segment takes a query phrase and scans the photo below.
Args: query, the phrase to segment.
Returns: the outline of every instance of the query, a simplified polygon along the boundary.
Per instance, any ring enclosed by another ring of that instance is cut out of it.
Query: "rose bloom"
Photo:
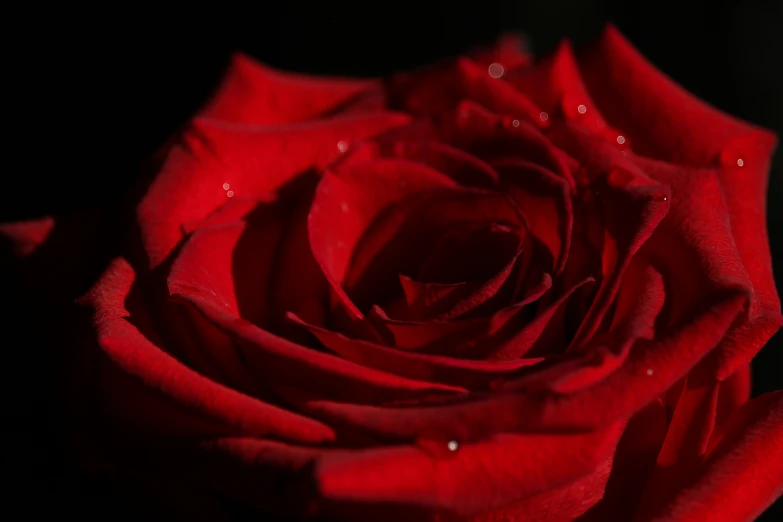
[[[317,78],[274,70],[236,54],[212,99],[155,157],[152,181],[127,216],[99,219],[122,243],[113,251],[90,236],[92,214],[66,221],[48,219],[2,226],[23,266],[34,258],[86,266],[73,252],[91,250],[110,257],[100,275],[82,270],[92,288],[77,303],[91,311],[90,324],[63,344],[71,400],[68,412],[88,470],[156,492],[175,518],[221,520],[226,512],[249,511],[258,519],[387,521],[750,520],[773,501],[783,488],[783,394],[776,392],[750,400],[750,360],[781,325],[780,303],[773,283],[764,212],[768,166],[776,137],[698,101],[651,66],[610,26],[596,44],[579,54],[564,42],[552,56],[535,61],[510,38],[475,54],[381,80]],[[38,274],[53,289],[66,282],[63,275]],[[63,257],[57,260],[48,246],[56,237]]]

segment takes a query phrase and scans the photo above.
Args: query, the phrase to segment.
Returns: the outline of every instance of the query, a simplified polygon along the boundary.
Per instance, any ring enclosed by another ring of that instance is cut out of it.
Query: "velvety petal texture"
[[[78,409],[72,412],[107,478],[150,487],[187,518],[316,520],[461,521],[750,521],[779,496],[783,487],[783,397],[777,392],[750,399],[750,360],[783,323],[766,238],[764,205],[769,161],[776,137],[698,101],[648,64],[612,26],[593,46],[577,53],[565,42],[551,56],[533,59],[513,37],[469,55],[379,80],[314,77],[268,68],[245,54],[235,54],[214,94],[159,154],[158,171],[130,214],[108,223],[120,245],[103,251],[102,273],[80,271],[91,287],[78,303],[91,314],[82,334],[63,344]],[[2,224],[0,234],[22,267],[48,272],[52,292],[75,271],[51,272],[56,252],[100,250],[95,216]],[[76,253],[61,259],[87,267]]]

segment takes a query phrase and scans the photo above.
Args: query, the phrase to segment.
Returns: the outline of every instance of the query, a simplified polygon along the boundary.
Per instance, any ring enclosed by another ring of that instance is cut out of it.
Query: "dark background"
[[[783,134],[783,5],[778,0],[737,2],[578,1],[492,2],[484,0],[473,3],[363,4],[340,2],[313,3],[291,2],[289,6],[237,12],[195,11],[164,17],[161,13],[48,11],[6,20],[6,43],[3,47],[4,86],[11,89],[5,97],[3,168],[0,178],[0,222],[63,213],[118,200],[138,177],[139,165],[194,111],[214,87],[232,50],[242,49],[271,65],[295,71],[349,75],[380,75],[464,52],[512,28],[525,31],[535,53],[547,53],[563,37],[571,38],[577,48],[596,36],[607,21],[612,21],[651,62],[692,92],[728,113]],[[56,421],[46,415],[53,391],[42,386],[40,394],[12,393],[16,383],[48,378],[45,372],[26,373],[33,367],[27,354],[41,347],[15,348],[6,365],[12,392],[6,399],[17,436],[10,447],[19,453],[7,468],[28,514],[53,508],[64,514],[134,513],[134,500],[102,484],[91,483],[73,471],[57,440]],[[768,225],[778,291],[783,290],[783,157],[778,151],[770,178]],[[783,387],[783,333],[779,332],[754,360],[754,395]],[[761,520],[783,520],[780,501]]]

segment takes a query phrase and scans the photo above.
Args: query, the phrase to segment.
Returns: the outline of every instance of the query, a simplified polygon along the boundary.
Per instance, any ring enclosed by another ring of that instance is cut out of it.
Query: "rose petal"
[[[697,475],[669,502],[649,507],[648,511],[639,511],[635,520],[644,521],[648,520],[663,521],[707,519],[721,521],[753,520],[783,492],[783,392],[774,392],[754,399],[735,412],[729,422],[729,427],[701,465]]]
[[[44,243],[51,233],[55,226],[55,218],[50,216],[46,216],[41,218],[27,221],[0,224],[0,237],[8,241],[12,253],[19,258],[26,258],[31,255]]]
[[[346,155],[339,165],[379,158],[395,158],[404,159],[423,164],[436,170],[448,176],[461,185],[480,188],[490,188],[496,185],[498,180],[497,174],[488,164],[466,152],[459,149],[436,141],[422,140],[408,140],[405,136],[392,133],[388,136],[381,136],[375,139],[366,141]]]
[[[184,131],[179,143],[171,149],[158,175],[137,208],[137,214],[145,252],[152,267],[159,265],[169,254],[182,237],[181,226],[204,218],[224,203],[232,195],[244,197],[273,192],[311,168],[322,168],[339,155],[338,142],[355,140],[370,136],[407,122],[408,116],[388,113],[374,113],[275,127],[257,127],[227,124],[205,119],[197,119]]]
[[[244,53],[238,52],[232,56],[231,62],[214,96],[201,111],[202,116],[234,123],[265,125],[296,122],[317,117],[373,89],[377,85],[377,80],[342,79],[311,76],[275,70],[258,62]]]
[[[260,204],[273,203],[277,198],[277,194],[272,193],[255,196],[241,197],[233,198],[218,208],[203,220],[189,223],[182,224],[182,230],[184,234],[190,234],[200,229],[233,223],[240,222]]]
[[[426,166],[405,160],[384,159],[343,165],[334,173],[328,172],[321,178],[308,218],[308,232],[314,256],[341,301],[354,317],[361,318],[362,314],[343,289],[343,283],[357,245],[368,232],[368,228],[385,209],[414,193],[438,187],[452,187],[456,184],[444,175]]]
[[[470,389],[485,388],[494,380],[508,375],[519,369],[534,365],[542,359],[520,359],[512,361],[484,361],[464,360],[447,357],[408,352],[363,341],[350,339],[338,333],[307,324],[294,315],[290,315],[291,320],[306,328],[316,336],[326,347],[345,358],[363,366],[391,372],[410,378],[453,385]]]
[[[134,283],[134,271],[124,259],[115,259],[100,280],[82,302],[93,306],[100,350],[109,359],[109,371],[119,378],[104,384],[108,411],[122,411],[122,419],[127,428],[135,425],[142,431],[152,430],[157,434],[185,429],[191,437],[197,432],[210,433],[268,435],[309,443],[321,443],[335,438],[332,430],[319,422],[260,401],[220,385],[191,370],[161,350],[146,338],[127,318],[129,314],[124,304]],[[132,407],[131,396],[137,402]],[[112,400],[119,400],[119,404],[112,404]]]
[[[526,120],[530,122],[540,123],[539,115],[541,110],[524,95],[505,82],[490,76],[485,68],[466,58],[459,58],[455,62],[412,73],[404,73],[390,79],[387,83],[391,106],[404,108],[408,112],[419,115],[431,115],[450,109],[463,99],[470,100],[498,113]]]
[[[512,318],[506,319],[499,314],[493,319],[496,323],[494,335],[487,343],[482,343],[475,349],[491,360],[513,360],[524,356],[527,352],[536,347],[536,343],[542,336],[551,318],[556,311],[565,305],[569,297],[578,289],[584,285],[595,280],[591,278],[587,278],[565,291],[560,297],[537,314],[533,320],[523,326]],[[508,312],[500,312],[504,314]]]
[[[535,164],[520,160],[495,162],[492,166],[497,170],[506,188],[521,207],[528,221],[529,230],[547,246],[556,261],[556,276],[564,270],[570,246],[573,223],[573,212],[569,187],[566,181],[547,170]]]
[[[333,501],[374,505],[389,503],[423,507],[449,516],[470,517],[564,486],[590,474],[603,466],[613,450],[621,433],[622,425],[617,423],[602,430],[580,434],[501,434],[479,443],[464,443],[452,454],[440,459],[429,455],[421,449],[412,447],[391,447],[363,451],[330,453],[320,459],[313,470],[320,494]],[[441,441],[444,446],[449,442],[445,439]]]
[[[550,275],[545,273],[539,279],[518,302],[495,313],[488,317],[472,318],[450,321],[407,321],[391,320],[379,307],[373,307],[368,317],[378,329],[397,348],[427,353],[454,356],[463,356],[474,350],[480,352],[481,343],[500,331],[511,320],[524,311],[525,307],[536,301],[551,288],[552,282]]]
[[[668,389],[715,346],[747,302],[747,294],[732,288],[705,298],[699,316],[655,340],[640,340],[631,349],[622,367],[595,384],[566,395],[546,393],[547,384],[554,376],[567,374],[584,362],[580,356],[574,355],[551,367],[519,379],[518,383],[506,382],[505,387],[511,391],[487,397],[470,396],[469,400],[453,400],[435,407],[414,407],[403,409],[390,409],[322,401],[308,404],[319,414],[370,432],[405,438],[415,437],[423,433],[437,433],[446,438],[458,433],[466,437],[482,437],[498,431],[512,431],[535,429],[585,429],[603,425],[615,419],[629,416]],[[530,395],[531,386],[540,393]]]
[[[412,195],[391,208],[372,223],[355,249],[350,269],[343,286],[360,309],[367,309],[373,303],[382,302],[399,292],[398,273],[414,273],[424,260],[432,245],[448,227],[495,223],[518,228],[523,224],[521,215],[511,200],[503,194],[475,189],[457,188],[437,189]]]
[[[180,298],[194,306],[208,321],[239,342],[247,365],[264,385],[282,393],[284,388],[301,393],[312,392],[318,397],[339,397],[345,400],[374,403],[421,398],[432,395],[460,392],[458,388],[410,379],[358,365],[337,357],[296,344],[265,331],[248,322],[238,318],[222,307],[207,294],[198,294],[189,287],[184,288]]]
[[[590,91],[609,120],[627,133],[641,154],[671,162],[701,167],[715,167],[730,218],[733,237],[742,262],[753,285],[754,294],[748,322],[731,331],[732,349],[715,355],[721,378],[726,378],[746,363],[783,323],[780,312],[780,302],[775,289],[767,240],[765,206],[770,157],[777,141],[772,133],[733,118],[706,104],[678,86],[646,61],[622,36],[615,28],[609,26],[597,44],[580,58],[580,64]]]

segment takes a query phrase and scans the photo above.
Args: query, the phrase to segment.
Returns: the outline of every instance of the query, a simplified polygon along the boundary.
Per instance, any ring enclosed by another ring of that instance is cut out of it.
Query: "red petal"
[[[536,301],[551,288],[552,281],[550,276],[544,272],[536,284],[518,302],[495,313],[488,317],[464,319],[451,321],[401,321],[389,319],[378,307],[374,307],[368,316],[378,330],[388,338],[395,347],[403,349],[452,356],[464,356],[468,353],[483,353],[485,342],[498,332],[504,332],[503,327],[524,311],[525,307]]]
[[[783,392],[774,392],[754,399],[738,410],[730,420],[728,429],[700,467],[697,475],[667,504],[650,506],[650,511],[637,513],[637,520],[644,521],[707,520],[725,522],[754,519],[783,492]]]
[[[777,142],[772,133],[733,118],[699,100],[673,82],[647,62],[611,25],[596,46],[582,57],[580,64],[590,91],[610,121],[628,133],[640,153],[675,163],[704,167],[715,167],[729,216],[735,244],[754,289],[754,293],[748,322],[731,332],[730,336],[740,354],[721,353],[716,360],[721,378],[726,378],[746,363],[783,323],[773,277],[767,239],[765,205],[770,156]]]
[[[408,352],[363,341],[350,339],[340,334],[305,323],[295,316],[291,315],[292,320],[308,329],[328,348],[346,359],[368,367],[391,372],[406,377],[473,389],[480,388],[486,389],[491,382],[511,374],[515,371],[538,363],[542,359],[519,359],[512,361],[482,361],[458,359],[449,357]]]
[[[385,209],[414,193],[433,188],[455,186],[454,182],[444,175],[426,166],[405,160],[382,159],[341,165],[335,173],[327,172],[320,181],[308,219],[308,231],[312,250],[316,260],[342,302],[354,317],[361,318],[362,314],[343,289],[343,284],[357,245],[366,235],[370,226]]]
[[[55,220],[51,215],[38,219],[27,221],[0,224],[0,236],[9,241],[12,253],[19,258],[26,258],[32,254],[44,243],[51,233],[55,225]]]
[[[626,417],[648,404],[678,380],[718,343],[747,301],[747,295],[734,290],[706,297],[710,304],[701,306],[702,314],[674,331],[655,340],[640,340],[633,347],[621,367],[602,380],[574,393],[562,395],[545,393],[550,377],[566,375],[582,364],[590,365],[591,359],[571,358],[513,382],[507,381],[504,386],[510,391],[488,397],[471,396],[467,399],[455,399],[435,407],[414,407],[403,409],[392,409],[334,403],[326,401],[309,405],[321,415],[344,422],[370,432],[406,438],[415,437],[423,433],[436,433],[447,439],[455,433],[468,437],[482,437],[495,432],[546,428],[581,429],[603,425],[615,419]],[[529,394],[531,387],[541,393]]]
[[[523,224],[521,215],[511,200],[503,194],[475,189],[448,188],[440,190],[432,190],[411,196],[392,207],[375,220],[363,236],[354,252],[350,271],[343,286],[360,308],[366,309],[374,303],[383,302],[399,291],[398,273],[414,273],[424,260],[432,245],[447,227],[495,223],[518,228]]]
[[[159,436],[161,432],[187,432],[189,436],[195,435],[193,421],[201,421],[201,433],[242,433],[254,435],[268,435],[309,443],[320,443],[335,438],[332,430],[319,422],[260,401],[220,385],[191,370],[153,344],[128,320],[129,314],[124,304],[134,283],[134,271],[127,262],[118,257],[83,301],[95,309],[95,321],[100,349],[109,360],[116,379],[105,389],[108,413],[121,408],[123,422],[142,431],[153,431]],[[120,404],[112,404],[112,400],[120,400]],[[212,427],[205,430],[204,423]]]
[[[520,160],[498,162],[493,164],[513,198],[518,201],[528,221],[529,229],[535,236],[547,246],[556,262],[555,276],[561,273],[567,260],[573,224],[573,213],[570,190],[566,181],[547,170],[535,164]]]
[[[456,62],[437,66],[418,72],[401,74],[389,80],[388,85],[392,106],[402,107],[408,112],[420,115],[430,115],[454,108],[462,100],[469,100],[479,104],[494,112],[540,124],[540,110],[524,95],[505,82],[491,76],[487,69],[466,58],[459,58]]]
[[[368,506],[389,503],[406,506],[414,506],[457,517],[469,517],[507,506],[511,503],[562,487],[605,467],[621,433],[622,425],[616,424],[599,431],[576,434],[500,434],[479,443],[461,443],[456,451],[439,459],[418,448],[401,446],[351,452],[335,452],[326,455],[317,462],[314,473],[320,494],[331,501],[364,504]],[[408,519],[398,512],[393,520]],[[445,439],[440,442],[445,446],[451,439]]]
[[[409,136],[404,132],[392,132],[387,136],[382,136],[374,140],[368,141],[350,152],[340,163],[341,164],[380,158],[396,158],[409,160],[426,165],[448,176],[461,185],[482,188],[490,188],[496,185],[498,180],[497,174],[487,163],[464,151],[446,144],[435,141],[416,139],[416,136]]]
[[[310,76],[275,70],[260,63],[242,53],[235,53],[220,85],[213,97],[201,112],[203,116],[234,123],[265,125],[295,122],[318,117],[375,88],[380,84],[375,80],[346,79]]]
[[[179,144],[172,148],[161,170],[137,209],[143,244],[151,266],[157,266],[164,260],[182,237],[181,226],[204,218],[228,200],[230,196],[250,197],[275,191],[309,169],[322,168],[339,155],[338,142],[361,139],[408,122],[407,116],[388,113],[340,117],[316,122],[274,127],[255,127],[227,124],[201,119],[195,121],[184,133]]]
[[[281,393],[287,388],[297,393],[312,393],[317,397],[332,397],[345,400],[374,403],[414,399],[438,394],[442,395],[462,391],[457,388],[410,379],[358,365],[332,355],[298,345],[261,329],[233,315],[206,294],[200,295],[189,287],[182,289],[181,299],[193,305],[213,324],[240,343],[243,355],[253,373],[267,387]]]

